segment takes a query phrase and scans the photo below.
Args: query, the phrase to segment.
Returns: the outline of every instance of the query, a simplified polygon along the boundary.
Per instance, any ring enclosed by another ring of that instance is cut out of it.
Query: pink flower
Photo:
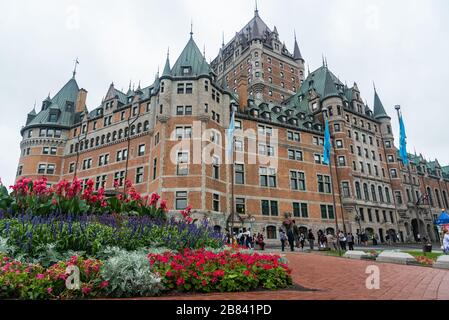
[[[38,279],[44,279],[44,275],[42,274],[37,274],[36,277]]]
[[[48,289],[47,287],[47,292],[48,294],[52,294],[53,290],[50,286]]]
[[[102,288],[102,289],[107,287],[109,284],[109,282],[108,281],[104,281],[100,284],[100,288]]]
[[[90,293],[91,292],[91,288],[87,287],[83,287],[82,289],[82,293],[86,295]]]
[[[52,199],[52,205],[57,205],[58,203],[56,199]]]

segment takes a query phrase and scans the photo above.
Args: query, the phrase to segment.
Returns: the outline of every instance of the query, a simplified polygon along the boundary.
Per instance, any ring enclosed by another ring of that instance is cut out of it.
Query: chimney
[[[81,88],[78,93],[78,95],[75,108],[75,112],[77,113],[82,112],[85,110],[86,106],[87,91],[85,89]]]
[[[244,112],[245,108],[247,107],[248,97],[247,77],[243,74],[240,75],[237,85],[237,91],[239,99],[238,103],[239,105],[239,110],[240,112]]]

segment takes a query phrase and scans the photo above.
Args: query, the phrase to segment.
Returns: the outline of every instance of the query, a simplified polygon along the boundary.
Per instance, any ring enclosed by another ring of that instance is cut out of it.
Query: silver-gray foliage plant
[[[158,295],[163,288],[160,277],[151,272],[150,265],[147,257],[147,253],[143,251],[128,251],[115,248],[109,248],[110,252],[115,254],[108,258],[105,262],[101,270],[102,276],[109,284],[107,288],[107,292],[109,296],[120,297],[153,296]]]

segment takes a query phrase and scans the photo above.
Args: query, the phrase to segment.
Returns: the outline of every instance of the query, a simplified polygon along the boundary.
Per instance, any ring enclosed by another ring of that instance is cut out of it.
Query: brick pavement
[[[183,300],[187,299],[200,300],[399,300],[438,299],[449,300],[449,271],[417,266],[410,266],[366,261],[352,260],[313,253],[286,253],[292,272],[293,282],[300,286],[314,291],[285,290],[281,291],[263,291],[243,293],[226,293],[187,295],[173,295],[155,299],[170,299]],[[380,273],[380,290],[366,290],[365,281],[368,276],[365,272],[368,265],[375,265],[379,267]]]

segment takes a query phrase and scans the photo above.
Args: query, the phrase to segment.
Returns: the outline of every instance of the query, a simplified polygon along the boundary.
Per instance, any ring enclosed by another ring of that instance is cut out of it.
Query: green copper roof
[[[374,104],[374,117],[377,119],[386,118],[390,118],[386,112],[380,99],[378,95],[376,90],[375,89]]]
[[[329,71],[325,73],[325,79],[324,86],[323,99],[324,99],[332,97],[338,97],[340,96],[338,91],[337,90],[334,80],[333,80],[330,72]]]
[[[295,61],[299,60],[303,60],[298,44],[296,38],[296,37],[295,35],[294,50],[293,57]]]
[[[69,126],[73,124],[74,118],[74,110],[79,90],[78,84],[74,78],[71,78],[60,90],[51,100],[49,96],[44,102],[48,103],[47,107],[39,112],[27,125],[36,125],[40,124],[47,125],[58,125]],[[50,122],[50,114],[57,114],[56,121]],[[71,109],[67,109],[67,103],[70,103],[72,105]]]
[[[171,76],[178,77],[184,77],[204,75],[208,75],[213,72],[209,65],[206,61],[204,57],[192,37],[191,36],[188,42],[181,54],[178,58],[171,71]],[[188,73],[184,72],[185,68],[190,68],[190,71]]]
[[[170,65],[169,56],[167,53],[167,57],[164,69],[163,70],[162,76],[170,76],[171,74],[171,70]]]

